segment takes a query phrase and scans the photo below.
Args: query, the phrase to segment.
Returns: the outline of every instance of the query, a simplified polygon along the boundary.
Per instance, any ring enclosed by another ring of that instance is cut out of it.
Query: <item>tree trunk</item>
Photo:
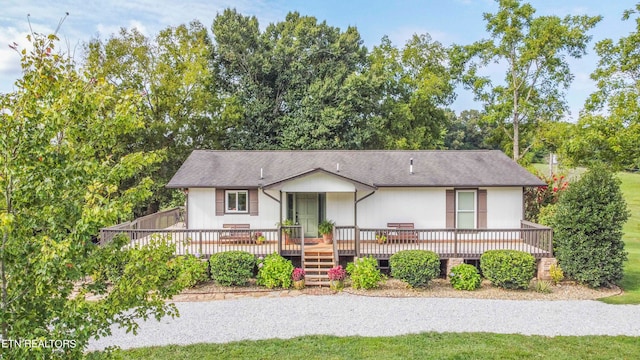
[[[517,112],[514,116],[513,123],[513,157],[514,161],[518,161],[520,159],[519,144],[519,121]]]

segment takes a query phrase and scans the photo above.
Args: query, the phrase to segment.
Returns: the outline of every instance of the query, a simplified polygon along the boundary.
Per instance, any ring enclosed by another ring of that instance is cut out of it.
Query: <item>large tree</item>
[[[571,139],[563,148],[568,160],[574,165],[586,165],[594,163],[606,164],[617,169],[640,168],[640,97],[640,16],[637,15],[640,10],[640,3],[633,8],[624,12],[623,20],[628,20],[635,15],[636,30],[625,37],[616,40],[606,39],[597,43],[595,49],[600,58],[597,69],[591,74],[591,78],[596,81],[598,89],[586,102],[585,111],[580,118]]]
[[[165,189],[164,186],[193,149],[219,149],[224,140],[227,129],[237,116],[233,102],[226,102],[219,98],[212,70],[211,58],[213,47],[206,28],[194,21],[188,25],[166,28],[151,39],[135,29],[121,29],[120,33],[104,41],[94,40],[87,45],[86,64],[97,76],[105,79],[123,93],[134,91],[142,95],[144,105],[141,109],[145,126],[121,139],[130,151],[164,151],[166,155],[163,161],[151,170],[151,174],[157,184],[148,209],[140,209],[136,212],[156,212],[159,207],[170,203],[176,192]]]
[[[165,303],[165,299],[180,290],[182,285],[175,281],[175,269],[168,261],[173,255],[173,248],[160,242],[138,250],[123,248],[124,238],[101,247],[94,244],[99,228],[129,216],[134,205],[150,196],[153,183],[149,176],[140,176],[162,158],[158,152],[130,151],[122,140],[143,127],[144,123],[140,116],[141,100],[139,93],[133,91],[121,92],[103,79],[77,69],[72,60],[56,51],[57,37],[30,34],[33,50],[21,50],[23,77],[15,84],[16,92],[0,95],[0,333],[3,340],[43,340],[43,345],[3,346],[2,355],[11,358],[81,358],[90,338],[107,335],[112,325],[119,325],[135,331],[135,319],[175,313],[176,308]],[[90,301],[91,294],[100,296]]]
[[[376,91],[369,98],[375,106],[375,112],[379,118],[379,129],[377,147],[391,149],[429,149],[442,148],[444,144],[443,138],[449,121],[444,108],[455,99],[453,80],[448,65],[448,54],[446,48],[440,43],[431,39],[428,34],[414,35],[401,49],[395,47],[387,37],[383,38],[380,45],[374,47],[369,56],[369,66],[366,72],[368,82]]]
[[[216,17],[212,27],[216,42],[215,61],[220,82],[230,96],[235,96],[243,110],[243,117],[237,127],[231,129],[226,146],[231,148],[254,149],[274,149],[279,148],[302,149],[337,148],[362,148],[371,140],[366,136],[360,136],[358,129],[366,131],[368,116],[362,116],[359,103],[362,80],[359,75],[366,63],[366,52],[358,31],[353,27],[349,27],[344,31],[295,12],[289,13],[284,21],[270,24],[261,33],[256,17],[243,16],[234,10],[227,9]]]
[[[538,122],[560,120],[566,112],[564,93],[573,79],[566,57],[581,58],[591,37],[586,33],[600,21],[601,17],[579,16],[535,16],[535,9],[528,3],[523,4],[518,0],[497,0],[499,7],[497,13],[484,13],[490,39],[479,41],[467,46],[457,46],[453,52],[454,62],[461,74],[461,81],[474,92],[476,98],[485,104],[486,117],[502,127],[512,143],[511,154],[515,160],[520,160],[532,145]],[[506,69],[503,82],[494,84],[488,76],[481,76],[479,69],[492,63],[498,63]]]

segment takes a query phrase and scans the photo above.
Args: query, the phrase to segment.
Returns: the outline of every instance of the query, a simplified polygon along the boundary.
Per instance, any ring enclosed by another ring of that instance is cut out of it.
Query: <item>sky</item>
[[[19,55],[7,45],[16,42],[21,48],[27,45],[26,37],[32,27],[34,32],[53,33],[66,12],[70,13],[57,33],[63,42],[63,47],[81,60],[83,44],[95,38],[107,39],[122,27],[135,28],[152,37],[167,26],[176,26],[197,19],[209,29],[215,16],[226,8],[235,8],[243,14],[257,16],[262,30],[270,23],[282,21],[288,12],[297,11],[344,30],[349,26],[357,27],[365,46],[370,49],[379,44],[382,37],[387,35],[395,46],[401,47],[414,34],[430,34],[432,38],[447,46],[453,44],[468,44],[488,37],[482,13],[496,13],[497,2],[490,0],[316,0],[123,0],[0,0],[0,92],[10,92],[20,73]],[[589,76],[597,66],[598,59],[593,49],[595,42],[606,38],[617,39],[635,30],[633,21],[621,21],[623,11],[634,6],[635,1],[571,0],[529,0],[530,4],[537,10],[536,15],[603,15],[603,20],[590,32],[593,36],[587,55],[580,59],[568,61],[575,77],[566,97],[571,113],[566,119],[575,121],[587,98],[596,88]],[[457,112],[467,109],[481,109],[481,104],[474,102],[472,94],[461,88],[457,88],[458,97],[451,107]],[[487,74],[500,81],[504,76],[504,70],[497,65],[487,69]]]

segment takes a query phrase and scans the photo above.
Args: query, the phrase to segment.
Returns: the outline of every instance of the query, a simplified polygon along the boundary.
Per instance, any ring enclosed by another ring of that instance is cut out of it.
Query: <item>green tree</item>
[[[443,147],[448,118],[444,108],[452,103],[455,98],[453,80],[448,65],[448,53],[446,48],[427,34],[412,36],[401,50],[394,46],[386,36],[382,38],[381,45],[374,47],[369,57],[370,64],[367,73],[368,82],[377,90],[372,99],[377,108],[379,133],[376,147],[391,149],[434,149]]]
[[[119,325],[135,331],[136,319],[177,314],[174,306],[166,304],[164,300],[179,291],[185,285],[175,279],[178,270],[168,262],[174,249],[160,241],[141,249],[124,249],[127,239],[121,238],[101,247],[94,244],[99,229],[129,215],[133,206],[151,195],[153,184],[150,178],[139,176],[163,158],[159,152],[129,152],[121,139],[145,125],[139,116],[140,96],[134,91],[120,92],[102,78],[94,78],[75,67],[72,60],[56,52],[57,37],[32,34],[28,36],[34,50],[21,50],[23,77],[16,82],[16,92],[0,95],[0,278],[0,329],[3,340],[73,340],[58,353],[54,347],[20,347],[4,348],[2,354],[9,358],[81,358],[90,338],[108,335],[111,325]],[[88,300],[91,294],[99,296],[98,300]]]
[[[579,58],[583,55],[590,38],[586,33],[600,21],[601,17],[579,16],[567,16],[563,18],[556,16],[534,16],[536,10],[528,3],[521,4],[520,0],[497,0],[500,8],[496,14],[485,13],[484,16],[491,39],[479,41],[467,46],[455,46],[452,52],[452,60],[463,84],[474,92],[476,99],[484,102],[487,119],[499,125],[508,137],[512,147],[509,151],[515,160],[520,160],[532,146],[539,121],[558,121],[566,111],[564,92],[568,87],[573,78],[567,62],[567,57]],[[491,63],[501,63],[506,69],[504,81],[500,84],[495,84],[487,77],[480,76],[479,69]]]
[[[495,142],[496,133],[500,134],[494,125],[484,120],[481,112],[477,110],[464,110],[457,116],[452,112],[448,112],[449,118],[447,132],[444,142],[445,149],[460,150],[493,149],[500,149],[500,144]]]
[[[627,257],[622,239],[622,227],[630,215],[619,186],[620,181],[608,170],[599,167],[588,170],[578,181],[571,184],[566,192],[560,196],[549,221],[554,230],[554,251],[563,270],[569,277],[593,287],[614,284],[623,277],[623,264]]]
[[[136,210],[136,214],[151,213],[173,202],[182,203],[180,199],[172,200],[177,193],[164,187],[193,149],[220,149],[228,128],[237,120],[239,110],[230,99],[223,101],[220,97],[214,77],[211,59],[213,48],[207,29],[195,21],[187,25],[166,28],[152,39],[145,36],[135,29],[128,30],[123,28],[117,36],[113,36],[106,41],[94,40],[86,47],[86,64],[96,77],[105,79],[123,93],[134,91],[142,95],[141,109],[145,126],[120,139],[127,145],[127,151],[166,151],[166,156],[163,161],[153,168],[150,174],[156,183],[149,204]]]
[[[343,32],[311,17],[301,15],[296,12],[289,13],[284,21],[271,24],[261,33],[256,17],[246,17],[233,10],[227,9],[215,19],[212,28],[216,42],[215,63],[220,82],[228,96],[235,96],[243,110],[243,117],[237,127],[231,129],[226,146],[230,148],[255,149],[278,149],[362,148],[371,141],[368,134],[369,116],[361,110],[368,104],[362,101],[361,91],[366,91],[367,85],[360,74],[366,63],[366,51],[358,32],[354,27],[349,27]]]
[[[627,10],[623,15],[623,20],[628,20],[635,14],[636,30],[625,37],[621,37],[616,43],[611,39],[606,39],[597,43],[595,49],[600,58],[597,69],[590,75],[597,83],[598,90],[592,94],[585,104],[585,111],[581,116],[570,141],[562,148],[572,165],[588,165],[594,163],[606,164],[617,169],[640,168],[640,88],[640,19],[637,15],[640,10],[640,3],[633,9]]]

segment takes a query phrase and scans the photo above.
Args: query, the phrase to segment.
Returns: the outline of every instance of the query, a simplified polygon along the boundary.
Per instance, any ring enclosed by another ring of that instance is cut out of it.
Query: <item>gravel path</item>
[[[640,336],[640,305],[609,305],[595,301],[525,301],[448,298],[388,298],[359,296],[342,293],[328,296],[303,296],[280,298],[243,298],[221,301],[176,303],[181,315],[177,319],[165,318],[159,322],[151,320],[141,324],[138,337],[116,328],[112,336],[91,342],[89,350],[98,350],[113,345],[126,348],[173,344],[213,343],[274,338],[291,338],[304,335],[321,334],[344,336],[391,336],[403,334],[435,331],[440,332],[481,332],[555,336],[560,335],[619,335]]]

